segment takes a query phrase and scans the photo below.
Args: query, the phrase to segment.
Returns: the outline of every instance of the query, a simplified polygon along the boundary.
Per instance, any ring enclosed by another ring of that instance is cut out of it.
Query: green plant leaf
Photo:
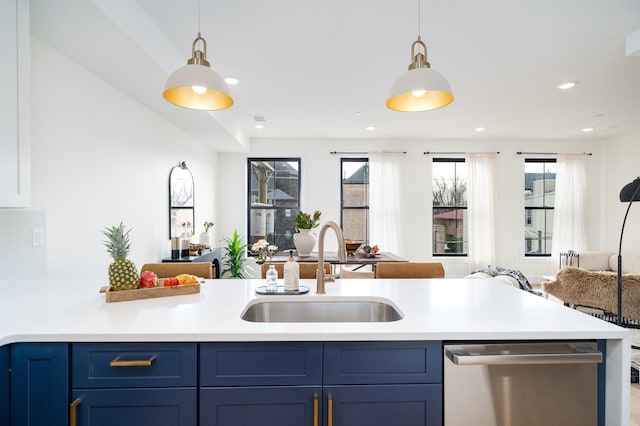
[[[247,245],[243,243],[236,229],[231,237],[226,237],[223,239],[226,244],[224,248],[222,277],[227,275],[232,278],[245,278],[246,269],[245,265],[246,261],[245,253]]]

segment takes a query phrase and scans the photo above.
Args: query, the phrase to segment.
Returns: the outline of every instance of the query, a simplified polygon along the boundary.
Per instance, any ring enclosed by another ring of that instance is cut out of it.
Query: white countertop
[[[207,280],[201,287],[201,293],[196,294],[112,303],[107,303],[98,289],[105,283],[99,280],[73,280],[57,279],[25,282],[0,281],[0,345],[16,342],[62,341],[67,342],[95,341],[312,341],[347,340],[461,340],[570,339],[590,338],[621,339],[628,335],[628,331],[540,297],[491,280],[436,279],[396,280],[340,280],[327,282],[327,295],[315,295],[315,280],[301,280],[301,284],[312,288],[308,295],[290,296],[258,296],[253,289],[264,284],[264,280]],[[385,323],[256,323],[244,321],[240,317],[246,305],[255,299],[280,300],[301,300],[360,296],[389,299],[405,315],[402,320]]]

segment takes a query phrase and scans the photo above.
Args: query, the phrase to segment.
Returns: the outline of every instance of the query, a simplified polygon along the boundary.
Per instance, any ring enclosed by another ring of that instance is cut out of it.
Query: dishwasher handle
[[[445,347],[445,354],[455,365],[501,365],[542,364],[558,364],[601,363],[603,359],[602,352],[595,350],[586,351],[568,344],[569,349],[565,352],[533,353],[520,353],[486,354],[478,353],[470,347],[463,346]]]

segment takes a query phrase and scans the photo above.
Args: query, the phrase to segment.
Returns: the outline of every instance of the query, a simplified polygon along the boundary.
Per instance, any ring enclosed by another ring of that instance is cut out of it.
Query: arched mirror
[[[192,231],[194,226],[194,184],[193,177],[185,162],[183,161],[171,169],[169,177],[169,239],[173,236],[181,236],[183,233]]]

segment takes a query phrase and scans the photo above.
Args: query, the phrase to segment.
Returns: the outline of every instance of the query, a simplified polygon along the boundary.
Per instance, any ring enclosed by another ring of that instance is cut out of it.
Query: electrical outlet
[[[44,241],[44,229],[42,228],[32,228],[32,243],[33,247],[44,246],[45,242]]]

